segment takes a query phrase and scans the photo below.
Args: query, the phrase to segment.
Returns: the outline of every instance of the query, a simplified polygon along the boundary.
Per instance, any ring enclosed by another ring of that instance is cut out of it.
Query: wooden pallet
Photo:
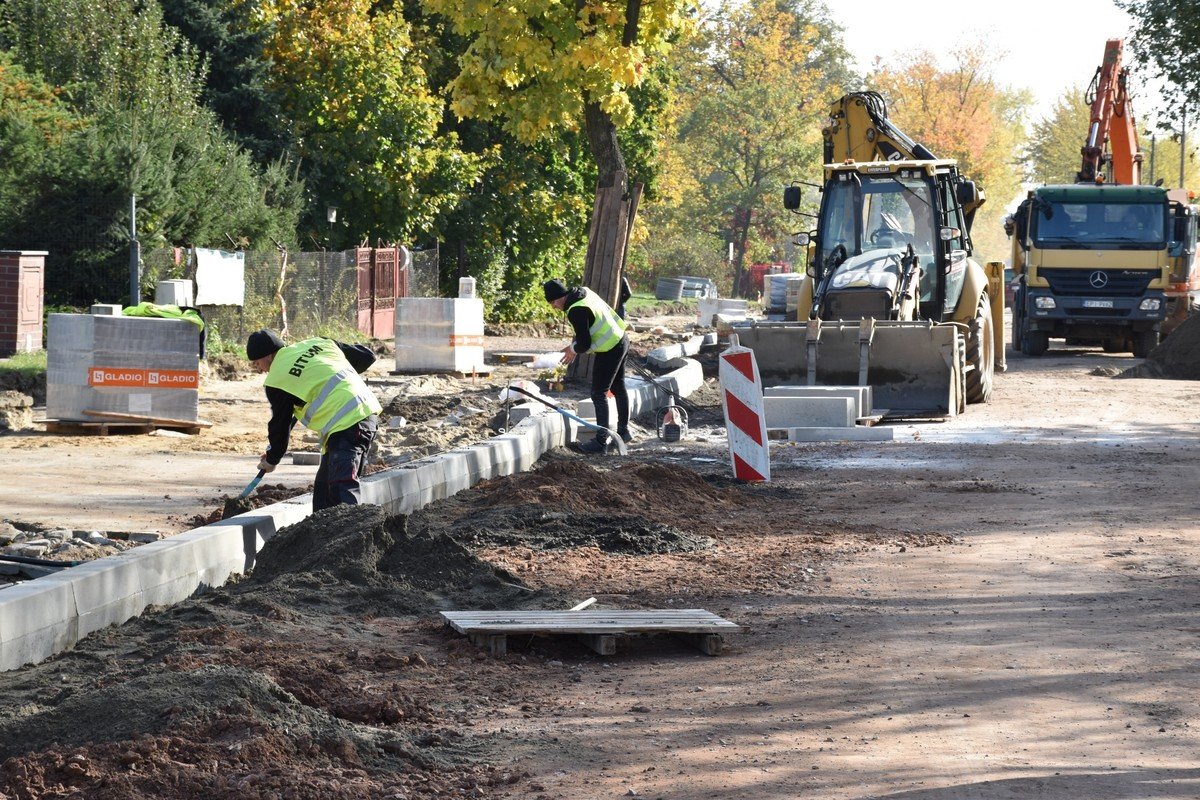
[[[129,419],[98,419],[93,421],[71,420],[45,420],[46,432],[69,435],[94,435],[103,436],[123,434],[147,434],[159,429],[176,431],[192,435],[197,435],[207,428],[212,427],[212,423],[201,421],[167,420],[148,418],[138,418],[132,415],[122,415],[133,417]]]
[[[443,375],[449,375],[463,379],[467,379],[475,377],[487,377],[494,371],[492,366],[484,365],[472,370],[432,369],[394,370],[388,374],[395,376],[409,376],[432,375],[438,374]]]
[[[738,625],[702,609],[618,610],[510,611],[472,611],[440,612],[447,626],[468,636],[474,644],[487,647],[493,655],[503,655],[507,650],[506,637],[511,634],[540,635],[573,635],[602,656],[615,654],[617,638],[640,634],[668,633],[678,636],[709,655],[720,653],[724,643],[721,633],[741,630]]]

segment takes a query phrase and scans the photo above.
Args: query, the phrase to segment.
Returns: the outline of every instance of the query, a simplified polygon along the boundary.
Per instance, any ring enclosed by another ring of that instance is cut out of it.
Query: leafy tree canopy
[[[500,119],[506,130],[523,141],[534,141],[551,129],[580,129],[586,104],[595,103],[620,126],[628,124],[635,116],[630,90],[641,83],[652,60],[666,51],[671,41],[686,27],[693,4],[682,0],[533,0],[521,4],[496,0],[425,0],[426,8],[449,19],[457,32],[470,40],[460,60],[461,71],[452,83],[452,110],[459,116],[483,120]],[[637,7],[636,29],[628,29],[630,1]]]
[[[377,7],[369,0],[314,4],[297,0],[264,0],[255,7],[255,26],[267,34],[264,55],[271,65],[270,85],[281,98],[307,179],[309,198],[308,225],[324,239],[325,205],[338,205],[344,228],[332,244],[337,248],[371,236],[393,241],[410,241],[430,231],[472,186],[480,171],[479,157],[461,151],[454,135],[439,135],[443,104],[431,91],[412,43],[410,27],[399,7]]]
[[[1152,69],[1155,75],[1165,80],[1170,91],[1193,108],[1200,104],[1200,17],[1194,0],[1117,0],[1117,6],[1129,13],[1137,21],[1130,44],[1139,61]]]

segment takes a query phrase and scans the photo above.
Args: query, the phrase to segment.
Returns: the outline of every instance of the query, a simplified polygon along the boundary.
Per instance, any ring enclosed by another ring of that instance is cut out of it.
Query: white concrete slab
[[[767,428],[836,427],[854,427],[859,416],[857,404],[858,398],[842,397],[764,397],[764,412]]]

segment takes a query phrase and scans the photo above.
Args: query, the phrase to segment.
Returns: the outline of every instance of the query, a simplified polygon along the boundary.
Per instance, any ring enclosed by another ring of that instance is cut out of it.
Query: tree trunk
[[[642,187],[639,183],[630,191],[624,161],[616,135],[616,128],[610,116],[595,104],[588,104],[585,111],[587,139],[598,168],[598,185],[589,232],[583,284],[615,308],[629,240]],[[591,377],[591,358],[584,358],[576,361],[571,374],[578,377]]]

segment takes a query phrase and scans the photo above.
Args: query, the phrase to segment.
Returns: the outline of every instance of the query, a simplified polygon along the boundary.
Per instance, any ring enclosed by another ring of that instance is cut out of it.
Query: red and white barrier
[[[753,482],[770,481],[770,466],[762,384],[753,351],[740,346],[736,336],[730,336],[730,347],[719,356],[719,380],[722,390],[722,402],[734,475],[738,479]]]

